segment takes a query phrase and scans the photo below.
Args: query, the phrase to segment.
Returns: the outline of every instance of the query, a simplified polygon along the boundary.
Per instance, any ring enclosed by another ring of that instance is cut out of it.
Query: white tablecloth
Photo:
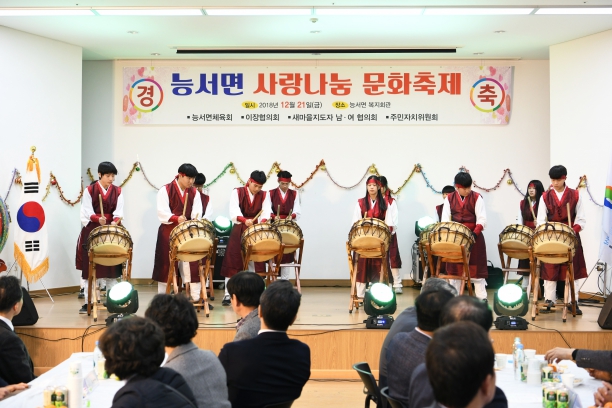
[[[43,406],[43,392],[46,387],[51,386],[65,386],[67,383],[70,363],[74,361],[81,361],[84,377],[93,370],[93,353],[73,353],[70,358],[34,380],[30,384],[30,388],[20,393],[1,401],[0,402],[0,408],[34,408]],[[99,380],[90,394],[83,399],[83,407],[100,408],[109,408],[112,404],[112,400],[115,394],[126,382],[120,381],[112,380]]]
[[[497,379],[496,383],[505,393],[511,408],[518,407],[525,408],[529,407],[538,408],[542,408],[542,389],[541,384],[536,385],[532,385],[514,379],[514,372],[513,368],[512,357],[510,356],[505,369],[496,371]],[[574,375],[576,379],[582,379],[582,384],[574,387],[573,391],[578,395],[582,407],[588,407],[594,405],[593,393],[601,386],[601,381],[591,378],[586,370],[577,367],[575,363],[571,361],[564,361],[559,364],[567,366],[568,372]],[[538,358],[543,360],[543,356],[537,356]]]

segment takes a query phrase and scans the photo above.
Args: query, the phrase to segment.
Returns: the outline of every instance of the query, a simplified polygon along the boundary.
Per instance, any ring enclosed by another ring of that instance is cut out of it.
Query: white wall
[[[4,197],[9,186],[12,170],[16,167],[23,175],[32,144],[37,147],[36,156],[40,159],[42,184],[44,189],[49,179],[49,172],[53,171],[68,199],[76,199],[80,190],[81,156],[81,94],[82,48],[3,27],[0,27],[0,87],[2,94],[0,98],[0,194]],[[50,270],[42,280],[47,288],[71,286],[80,283],[74,267],[75,248],[79,230],[78,212],[80,206],[71,207],[60,200],[57,191],[54,187],[44,204],[50,243]],[[8,201],[13,220],[8,241],[0,256],[10,266],[13,262],[13,237],[22,186],[13,185]],[[41,284],[30,285],[32,289],[42,289]]]
[[[171,181],[180,163],[191,162],[211,180],[230,161],[235,163],[243,179],[254,169],[267,171],[275,160],[294,174],[294,180],[300,182],[307,177],[321,159],[326,161],[328,169],[341,185],[352,185],[359,179],[370,164],[375,163],[394,189],[403,182],[416,163],[421,163],[433,185],[439,189],[452,181],[460,166],[465,165],[479,184],[492,187],[509,167],[522,188],[533,178],[545,180],[549,166],[547,155],[549,148],[549,61],[501,61],[499,65],[515,65],[513,115],[508,126],[257,126],[123,126],[120,111],[123,66],[141,65],[142,61],[118,61],[114,65],[113,131],[108,146],[112,146],[112,151],[94,148],[92,140],[99,138],[101,133],[87,123],[88,117],[84,114],[83,146],[93,146],[83,157],[83,168],[94,167],[102,160],[112,160],[119,169],[118,181],[123,180],[138,155],[151,181],[159,186]],[[348,271],[345,244],[356,199],[365,195],[365,185],[348,192],[337,187],[323,173],[318,173],[306,187],[302,196],[303,217],[300,224],[306,234],[303,279],[347,279]],[[151,276],[158,223],[155,211],[155,190],[147,184],[141,174],[137,173],[125,187],[126,207],[125,223],[135,241],[133,277],[144,278]],[[421,176],[417,174],[399,196],[400,221],[399,244],[404,264],[403,271],[406,278],[410,270],[410,247],[416,238],[413,231],[415,220],[426,214],[434,216],[434,206],[442,202],[441,197],[427,188]],[[520,195],[504,181],[497,191],[484,194],[489,220],[486,234],[489,259],[499,266],[497,247],[498,235],[505,226],[515,221]],[[226,214],[231,189],[238,186],[236,178],[229,173],[210,189],[211,201],[215,214]],[[319,61],[329,65],[466,65],[474,62],[440,61],[356,61]],[[84,77],[101,85],[112,75],[106,62],[90,62],[84,65]],[[105,98],[84,95],[84,106],[106,115],[109,107]],[[172,66],[209,64],[219,66],[220,62],[171,61],[158,63]],[[312,62],[278,61],[274,65],[306,65]],[[251,61],[231,61],[231,65],[255,64]],[[265,188],[276,187],[273,179]],[[286,145],[294,145],[294,150],[287,150]]]
[[[612,30],[550,47],[551,123],[551,139],[550,160],[551,164],[564,164],[568,169],[568,184],[575,189],[580,176],[587,175],[595,201],[601,204],[603,200],[608,166],[612,157],[612,128],[607,120],[610,116],[610,104],[608,95],[612,92],[612,83],[608,75],[612,69]],[[602,209],[591,202],[587,197],[585,188],[581,190],[586,206],[587,226],[581,234],[587,266],[589,272],[598,259],[601,233]],[[597,277],[598,273],[594,271],[582,289],[591,292],[598,292]]]

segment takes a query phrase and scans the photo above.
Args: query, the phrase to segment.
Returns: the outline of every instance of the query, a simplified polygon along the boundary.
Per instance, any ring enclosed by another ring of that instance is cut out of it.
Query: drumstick
[[[292,209],[291,209],[288,214],[287,217],[287,219],[291,219],[292,211]]]
[[[197,220],[198,219],[199,213],[196,213],[196,215],[194,219],[195,220]]]
[[[185,217],[187,203],[188,201],[188,194],[186,191],[185,195],[184,206],[182,216]]]
[[[102,196],[103,195],[99,194],[99,201],[100,207],[101,217],[104,217],[103,204]]]
[[[534,219],[534,222],[537,222],[537,218],[534,211],[531,198],[532,197],[528,197],[528,199],[532,215]]]
[[[567,203],[567,210],[568,224],[571,229],[572,225],[570,210],[570,205],[571,204]]]
[[[257,220],[262,213],[263,211],[263,209],[261,209],[253,219],[253,220]]]
[[[277,212],[277,218],[280,218],[280,205],[278,205]]]

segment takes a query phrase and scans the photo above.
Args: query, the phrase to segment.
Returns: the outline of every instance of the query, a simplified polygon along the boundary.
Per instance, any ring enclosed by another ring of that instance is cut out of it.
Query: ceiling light
[[[314,12],[318,15],[345,15],[349,16],[360,15],[368,16],[387,15],[421,15],[424,9],[420,8],[320,8],[322,9],[317,8]]]
[[[210,9],[206,8],[205,11],[207,15],[216,16],[257,16],[290,15],[297,15],[302,16],[307,15],[311,15],[311,8],[232,8],[226,9],[216,8]]]
[[[315,49],[311,48],[204,48],[182,47],[177,47],[176,54],[209,54],[207,55],[222,54],[226,55],[231,54],[310,54],[314,53],[327,54],[415,54],[456,53],[458,48],[319,48]]]
[[[580,7],[581,8],[575,7],[577,8],[541,8],[534,14],[542,14],[540,15],[549,14],[558,14],[581,15],[589,15],[600,14],[605,15],[612,14],[612,8],[602,8]]]
[[[162,54],[158,53],[151,53],[152,56],[159,56]]]
[[[127,31],[128,34],[134,34],[132,35],[137,34],[140,32],[136,31]]]
[[[473,55],[482,55],[485,53],[483,52],[474,52]]]
[[[90,10],[82,9],[0,9],[0,16],[92,16],[96,15]]]
[[[529,15],[533,10],[533,8],[458,8],[426,8],[424,14],[425,15]]]
[[[321,31],[315,30],[314,31],[310,31],[311,34],[317,34],[321,33]]]
[[[501,34],[506,32],[503,30],[497,30],[499,31],[494,31],[495,34]]]
[[[102,16],[201,16],[202,12],[201,9],[176,9],[169,8],[165,9],[96,9],[97,13]]]

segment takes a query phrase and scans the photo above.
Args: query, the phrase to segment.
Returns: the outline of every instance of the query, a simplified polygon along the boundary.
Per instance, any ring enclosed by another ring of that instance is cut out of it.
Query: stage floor
[[[296,323],[289,330],[289,335],[310,345],[312,358],[312,379],[357,379],[356,374],[351,368],[354,363],[366,360],[376,374],[381,347],[387,332],[386,330],[367,330],[363,322],[367,317],[362,308],[348,314],[349,296],[349,287],[303,287],[302,302]],[[75,293],[62,295],[54,295],[54,303],[45,295],[34,299],[40,318],[35,326],[16,328],[29,350],[37,370],[43,371],[58,364],[75,352],[92,350],[104,327],[104,320],[109,314],[101,310],[98,322],[93,322],[93,317],[77,313],[83,303]],[[509,353],[515,336],[520,336],[526,348],[534,348],[541,354],[554,347],[568,347],[563,338],[573,347],[595,349],[612,349],[612,337],[609,332],[599,328],[597,321],[601,308],[585,306],[581,307],[585,315],[574,318],[569,314],[566,324],[562,322],[561,309],[549,314],[540,314],[533,323],[540,327],[530,326],[527,331],[490,330],[496,352]],[[201,348],[211,350],[217,354],[225,343],[232,341],[235,334],[236,315],[231,308],[221,306],[223,290],[216,290],[215,308],[207,319],[202,311],[198,313],[200,327],[194,341]],[[143,316],[146,309],[157,289],[156,285],[137,285],[140,307],[136,315]],[[407,307],[412,306],[419,291],[412,288],[404,288],[404,294],[397,296],[398,304],[396,315]],[[493,291],[489,291],[489,304],[493,303]],[[532,324],[529,313],[527,320]]]

